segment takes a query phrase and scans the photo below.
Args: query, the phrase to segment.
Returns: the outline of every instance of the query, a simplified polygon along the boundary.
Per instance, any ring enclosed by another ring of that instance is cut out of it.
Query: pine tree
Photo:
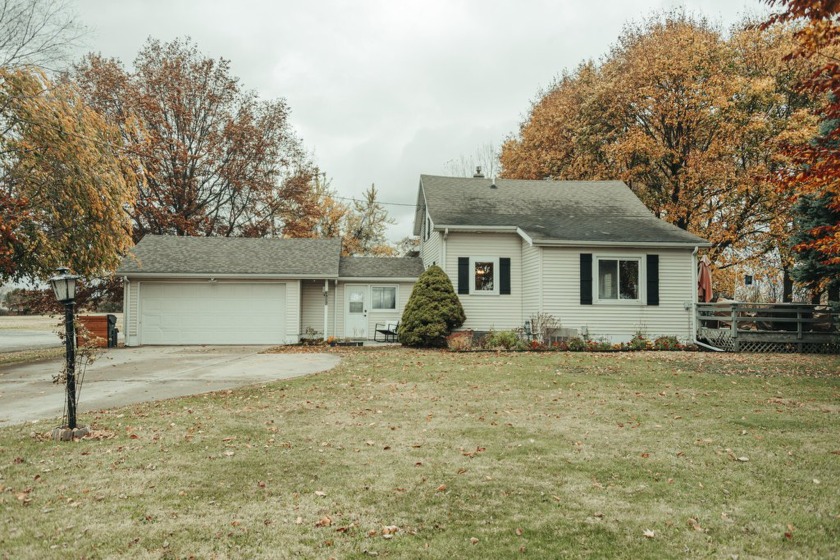
[[[821,228],[840,222],[840,211],[835,210],[830,207],[830,195],[825,194],[819,198],[807,195],[800,197],[794,208],[794,220],[797,226],[797,231],[791,239],[795,251],[796,263],[791,274],[794,280],[800,283],[815,295],[826,289],[829,300],[836,301],[840,300],[840,264],[832,264],[825,262],[824,256],[809,245],[816,238],[815,231],[819,232]]]
[[[399,342],[406,346],[417,347],[441,347],[445,345],[445,337],[454,329],[462,325],[466,318],[460,301],[447,274],[439,266],[430,266],[417,280],[403,313],[398,336]]]

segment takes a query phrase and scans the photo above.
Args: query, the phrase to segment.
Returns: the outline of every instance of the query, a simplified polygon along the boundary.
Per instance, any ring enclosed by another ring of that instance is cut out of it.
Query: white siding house
[[[420,182],[414,234],[421,236],[420,254],[426,267],[439,263],[449,276],[461,300],[467,319],[462,328],[482,331],[517,328],[540,313],[552,315],[565,329],[595,338],[616,342],[629,340],[638,331],[650,338],[671,335],[684,339],[693,338],[692,303],[696,301],[695,256],[699,247],[709,247],[709,242],[654,217],[625,184],[615,181],[532,181],[422,176]]]
[[[150,345],[230,344],[279,344],[296,343],[303,337],[373,339],[378,324],[398,321],[414,283],[424,267],[420,258],[388,258],[340,257],[341,243],[339,239],[249,239],[146,236],[123,261],[117,273],[124,281],[124,331],[127,346]]]

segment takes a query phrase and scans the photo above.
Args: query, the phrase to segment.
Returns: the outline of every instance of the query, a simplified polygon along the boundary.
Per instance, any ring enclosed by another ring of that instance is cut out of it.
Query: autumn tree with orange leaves
[[[637,25],[628,26],[605,59],[598,64],[589,62],[564,75],[537,99],[517,136],[507,139],[501,152],[502,175],[513,178],[598,179],[623,179],[657,216],[712,241],[711,255],[719,271],[743,262],[758,262],[766,252],[783,250],[790,226],[787,200],[778,194],[768,177],[787,162],[780,148],[781,141],[803,140],[813,135],[818,121],[810,113],[814,97],[795,88],[795,84],[811,70],[807,61],[781,59],[792,42],[792,31],[782,24],[760,32],[747,23],[727,36],[704,19],[676,12],[653,17]]]
[[[832,284],[835,299],[838,290],[836,277],[840,259],[840,222],[835,218],[840,211],[840,106],[840,4],[837,0],[764,0],[772,6],[780,6],[784,11],[773,15],[763,27],[777,25],[781,22],[793,22],[800,25],[794,35],[795,43],[784,58],[790,61],[805,60],[815,65],[815,69],[799,83],[800,90],[818,96],[820,103],[814,112],[823,123],[818,135],[803,141],[787,143],[785,152],[790,159],[790,166],[778,175],[778,183],[783,193],[795,200],[805,196],[808,200],[802,202],[806,207],[818,203],[825,206],[824,215],[830,218],[819,224],[810,224],[810,229],[798,238],[800,242],[793,248],[802,256],[817,261],[806,265],[813,268],[833,271],[833,274],[823,277],[817,284],[821,285]]]
[[[148,233],[211,236],[300,236],[306,233],[295,228],[300,216],[315,212],[316,199],[310,196],[316,171],[289,124],[289,108],[284,100],[261,101],[253,92],[245,91],[231,72],[228,60],[206,58],[189,39],[163,43],[150,39],[135,59],[133,72],[126,71],[118,61],[91,54],[75,68],[73,76],[85,93],[88,101],[120,126],[128,151],[139,161],[138,195],[132,211],[134,240],[138,240]]]
[[[70,84],[53,84],[38,70],[0,68],[0,121],[4,128],[0,140],[0,280],[47,278],[58,265],[66,265],[80,275],[99,275],[114,269],[120,257],[131,245],[130,222],[123,208],[134,201],[135,188],[130,160],[123,156],[119,131],[85,103],[77,90]]]

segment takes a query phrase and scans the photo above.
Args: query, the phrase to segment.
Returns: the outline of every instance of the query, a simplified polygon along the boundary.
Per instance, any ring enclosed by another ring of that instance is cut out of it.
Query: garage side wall
[[[125,284],[124,305],[124,334],[126,346],[136,346],[139,344],[138,337],[138,320],[139,286],[138,282],[127,281]]]
[[[324,280],[303,280],[301,284],[301,333],[305,334],[308,328],[314,329],[318,333],[317,338],[334,336],[335,289],[334,284],[331,280],[327,297],[329,302],[328,321],[325,331],[324,324]]]
[[[301,330],[301,282],[298,280],[286,282],[286,304],[285,308],[286,312],[286,344],[292,344],[299,342]]]

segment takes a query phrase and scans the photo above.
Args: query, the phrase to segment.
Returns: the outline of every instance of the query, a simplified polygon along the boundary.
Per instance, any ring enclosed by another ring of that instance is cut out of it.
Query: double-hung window
[[[397,288],[394,286],[373,286],[371,289],[371,310],[396,310],[396,294]]]
[[[597,287],[598,301],[641,301],[640,286],[640,258],[607,258],[597,258]]]
[[[499,294],[499,258],[471,258],[471,269],[472,275],[470,289],[470,293],[475,294]]]

